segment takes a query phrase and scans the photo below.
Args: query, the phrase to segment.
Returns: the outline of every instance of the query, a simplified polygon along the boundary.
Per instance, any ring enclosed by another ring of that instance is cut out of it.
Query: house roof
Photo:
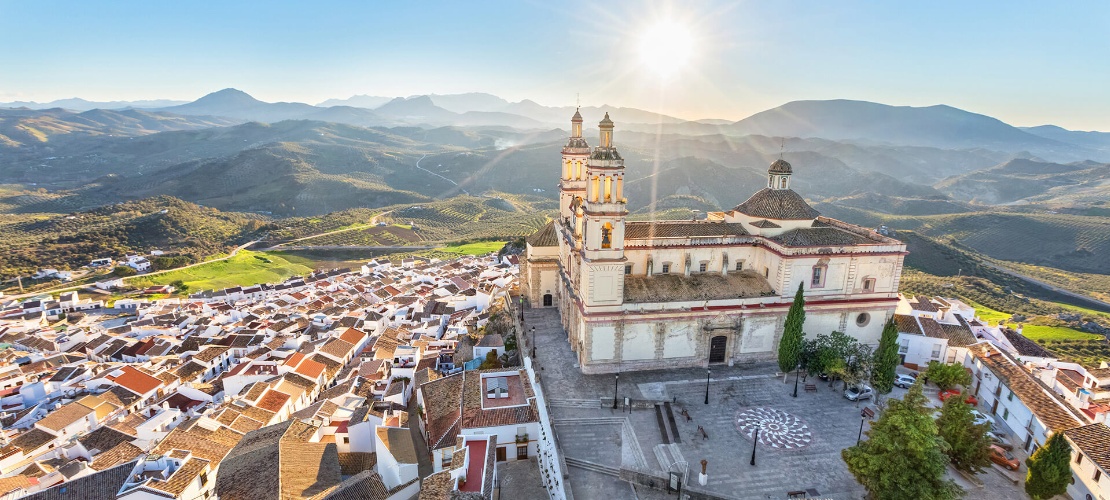
[[[877,242],[873,239],[834,227],[809,227],[789,230],[779,235],[770,237],[770,239],[785,246],[800,247],[825,246],[840,246],[872,244]]]
[[[407,464],[414,464],[418,462],[416,449],[412,437],[412,433],[408,428],[394,427],[377,427],[376,430],[377,435],[394,458],[398,463]]]
[[[972,345],[969,351],[1006,384],[1035,415],[1048,428],[1054,432],[1062,431],[1083,425],[1085,421],[1071,410],[1070,406],[1052,396],[1048,388],[1042,385],[1027,371],[1005,353],[987,343]]]
[[[723,275],[718,272],[696,273],[686,276],[677,270],[672,263],[672,270],[670,274],[636,275],[624,275],[624,302],[629,303],[648,303],[682,301],[697,301],[767,296],[775,292],[763,275],[750,271],[733,272]],[[656,270],[661,270],[661,262],[656,262]]]
[[[308,441],[316,431],[316,427],[294,420],[286,421],[247,433],[222,462],[215,488],[220,498],[229,500],[267,498],[298,498],[311,497],[341,483],[341,472],[336,445],[332,443],[313,443]]]
[[[115,500],[122,486],[129,477],[135,462],[129,462],[103,471],[75,479],[23,498],[27,500],[71,500],[75,499],[88,500]]]
[[[116,384],[138,395],[144,395],[160,387],[164,383],[159,379],[147,374],[129,365],[125,365],[118,369],[123,373],[117,376],[109,375],[108,378]]]
[[[1005,327],[999,328],[1012,346],[1013,345],[1019,355],[1024,356],[1051,358],[1056,358],[1056,355],[1022,334],[1012,329]]]
[[[1085,455],[1101,469],[1105,472],[1110,472],[1110,428],[1104,423],[1097,423],[1065,430],[1064,435]]]
[[[127,443],[133,440],[134,438],[124,433],[107,426],[101,426],[95,430],[77,439],[95,458],[100,453],[105,452],[113,448],[122,443]]]
[[[39,421],[36,424],[48,430],[58,432],[93,413],[95,411],[77,402],[70,402],[55,410]]]
[[[121,442],[113,447],[95,456],[92,462],[89,467],[98,471],[109,469],[121,464],[132,461],[144,453],[142,449],[129,442]]]

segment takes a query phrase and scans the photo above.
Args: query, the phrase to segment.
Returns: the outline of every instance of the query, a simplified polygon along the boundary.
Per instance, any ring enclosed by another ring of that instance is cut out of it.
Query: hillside
[[[10,277],[17,273],[26,274],[41,268],[75,269],[88,264],[90,260],[103,257],[119,257],[126,253],[146,253],[157,248],[169,254],[181,255],[192,261],[227,250],[236,245],[247,241],[265,227],[266,221],[241,214],[222,212],[165,196],[105,206],[94,210],[64,215],[40,216],[5,216],[0,219],[0,275]]]
[[[1068,206],[1101,205],[1110,199],[1110,164],[1090,162],[1079,162],[1064,164],[1024,159],[1013,159],[992,167],[949,178],[935,185],[938,189],[956,198],[983,204],[1005,204],[1018,202]]]
[[[117,111],[100,109],[78,112],[55,108],[43,110],[17,109],[0,109],[0,151],[9,148],[22,148],[39,152],[59,141],[71,141],[93,137],[122,136],[138,136],[167,131],[190,130],[231,125],[239,122],[233,120],[208,116],[185,116],[162,112],[131,109]],[[21,151],[11,151],[18,155]]]

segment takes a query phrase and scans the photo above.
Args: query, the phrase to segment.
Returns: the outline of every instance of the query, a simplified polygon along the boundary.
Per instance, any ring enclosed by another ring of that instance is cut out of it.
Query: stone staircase
[[[557,399],[553,398],[548,400],[548,405],[551,407],[572,408],[595,409],[601,408],[601,403],[600,399]]]
[[[598,417],[594,418],[566,418],[552,419],[553,425],[606,425],[623,424],[627,419],[624,417]]]
[[[660,470],[667,472],[675,471],[676,472],[685,472],[686,469],[675,464],[686,461],[677,444],[672,443],[670,444],[658,444],[653,447],[653,451],[660,465]]]
[[[578,468],[616,477],[620,477],[620,472],[618,468],[597,463],[570,457],[566,457],[565,460],[568,466]]]

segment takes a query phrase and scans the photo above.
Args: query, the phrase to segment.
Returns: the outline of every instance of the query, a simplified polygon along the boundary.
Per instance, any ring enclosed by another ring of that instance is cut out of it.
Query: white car
[[[873,391],[871,387],[864,385],[854,387],[847,389],[844,393],[844,397],[851,401],[866,400],[871,399],[873,395]]]
[[[980,425],[992,422],[990,417],[975,409],[972,409],[971,412],[973,416],[973,425]]]
[[[901,388],[906,389],[912,385],[916,382],[916,378],[910,375],[906,374],[898,374],[894,382],[894,385]]]

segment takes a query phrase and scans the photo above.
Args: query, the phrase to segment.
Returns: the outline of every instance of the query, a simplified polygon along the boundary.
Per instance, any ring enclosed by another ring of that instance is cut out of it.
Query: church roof
[[[772,174],[792,174],[792,166],[784,160],[780,159],[772,163],[769,168],[768,172]]]
[[[572,118],[572,122],[582,122],[583,118],[581,114],[580,113],[579,109],[576,109],[576,111]]]
[[[600,127],[601,126],[607,126],[611,127],[615,124],[614,123],[610,118],[608,113],[606,112],[603,119],[599,122]]]
[[[811,227],[790,230],[769,239],[786,246],[840,246],[881,243],[867,237],[831,227]]]
[[[692,237],[736,236],[749,234],[740,223],[696,222],[627,222],[625,230],[625,239],[677,238]]]
[[[648,303],[716,300],[767,296],[776,294],[763,275],[750,271],[731,272],[723,276],[720,272],[705,273],[695,273],[688,276],[681,274],[625,275],[624,302],[629,303]]]
[[[733,209],[748,216],[765,219],[780,220],[796,220],[815,219],[821,214],[809,205],[802,197],[792,190],[788,189],[776,190],[768,188],[764,188],[754,194],[747,200]]]
[[[557,246],[558,242],[555,229],[555,222],[553,219],[534,233],[526,238],[526,242],[533,247],[550,247]]]

